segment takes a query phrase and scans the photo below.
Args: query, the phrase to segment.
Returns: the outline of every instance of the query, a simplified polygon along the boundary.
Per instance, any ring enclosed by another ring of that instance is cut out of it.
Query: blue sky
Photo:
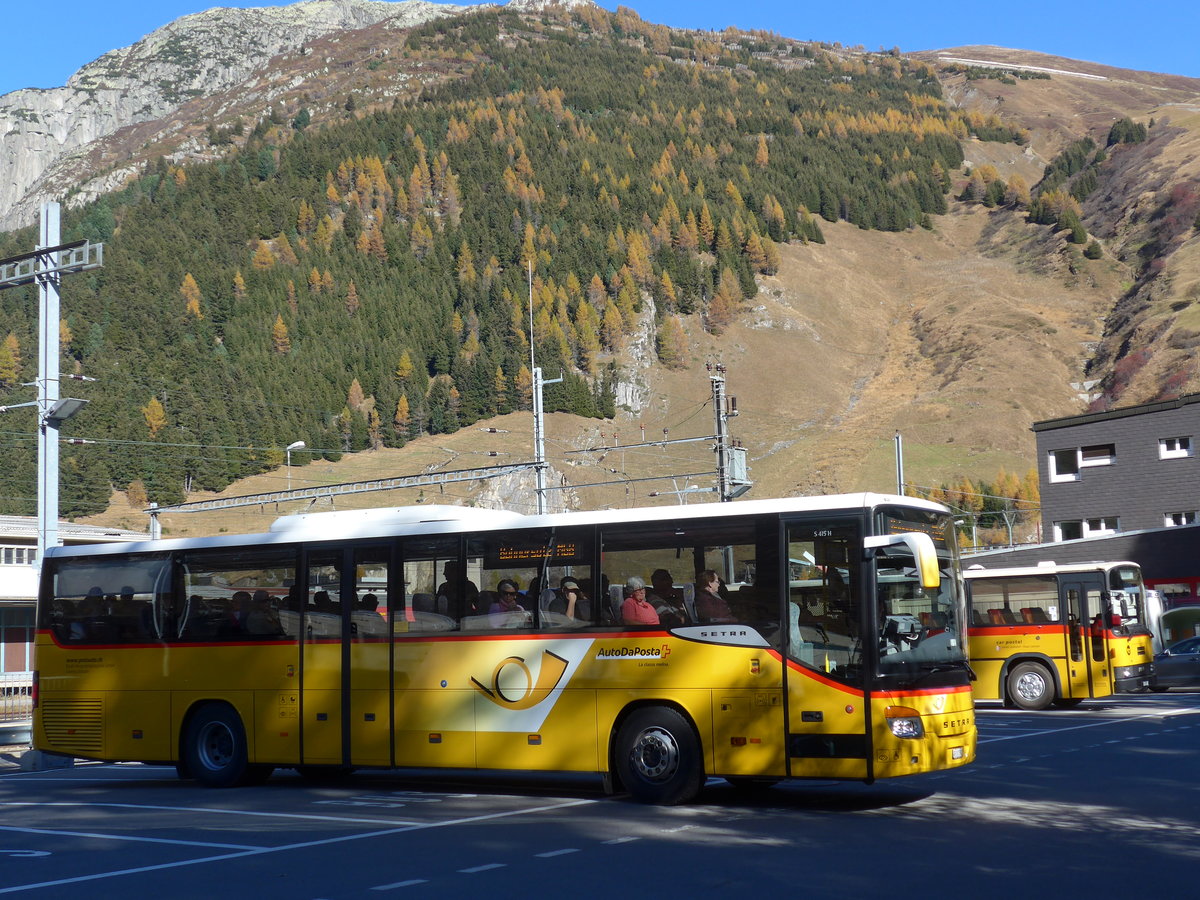
[[[744,3],[706,0],[624,0],[646,20],[678,27],[723,28],[729,25],[767,29],[796,39],[834,41],[873,49],[897,47],[909,51],[975,44],[990,44],[1044,52],[1122,67],[1200,77],[1200,5],[1194,0],[1158,0],[1145,6],[1112,0],[1010,0],[985,6],[945,0],[909,3],[892,0],[820,0],[814,4],[790,0],[753,0]],[[99,4],[82,0],[57,0],[45,8],[24,0],[10,0],[3,15],[4,49],[0,54],[0,95],[22,87],[59,87],[76,70],[109,50],[129,45],[175,18],[217,5],[248,7],[282,4],[233,0],[220,4],[196,0],[105,0]],[[613,0],[600,0],[603,7],[616,9]]]

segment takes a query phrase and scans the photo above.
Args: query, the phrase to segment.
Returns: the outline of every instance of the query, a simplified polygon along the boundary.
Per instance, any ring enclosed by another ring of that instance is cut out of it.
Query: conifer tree
[[[397,365],[395,376],[403,385],[412,377],[414,368],[410,353],[406,348],[402,353]]]
[[[662,321],[658,330],[657,339],[657,350],[660,361],[669,368],[681,368],[685,366],[685,359],[688,348],[685,334],[679,318],[674,315],[667,315]]]
[[[0,387],[8,388],[18,383],[21,365],[19,341],[14,333],[10,332],[0,347]]]
[[[761,168],[766,168],[769,162],[769,154],[767,140],[765,134],[759,134],[758,139],[755,157],[755,165]]]
[[[185,301],[185,309],[186,313],[196,319],[204,319],[200,306],[202,298],[200,290],[193,276],[188,271],[185,275],[180,287],[180,292]]]
[[[742,291],[738,278],[730,268],[726,267],[723,271],[709,306],[706,318],[709,330],[719,335],[734,320],[741,305]]]
[[[141,408],[145,422],[152,438],[157,436],[158,432],[168,423],[164,407],[157,397],[151,397],[146,406]]]
[[[278,314],[272,328],[272,344],[275,353],[282,355],[289,353],[291,349],[291,344],[288,329],[283,319],[281,314]]]
[[[393,419],[394,429],[397,436],[402,439],[407,438],[410,434],[409,430],[411,422],[410,407],[409,401],[407,395],[401,394],[397,402],[396,409]]]
[[[252,260],[252,265],[256,270],[263,271],[270,269],[275,265],[276,259],[267,241],[259,240],[254,254]]]
[[[532,375],[529,369],[523,363],[519,368],[514,383],[514,387],[519,408],[524,409],[530,409],[532,405],[532,392],[533,388]]]

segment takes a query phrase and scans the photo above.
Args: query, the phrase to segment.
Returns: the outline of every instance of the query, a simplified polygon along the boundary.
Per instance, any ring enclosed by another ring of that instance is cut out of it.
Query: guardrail
[[[16,672],[14,673],[0,673],[0,723],[19,722],[29,720],[32,714],[32,672]]]

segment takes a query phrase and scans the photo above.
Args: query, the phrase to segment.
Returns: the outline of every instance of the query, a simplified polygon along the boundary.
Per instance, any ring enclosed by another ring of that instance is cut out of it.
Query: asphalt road
[[[261,787],[214,791],[176,780],[173,768],[88,764],[42,772],[0,771],[0,893],[50,897],[277,898],[303,900],[421,896],[580,897],[759,895],[818,897],[1092,897],[1193,896],[1200,879],[1200,693],[1174,693],[1088,702],[1074,710],[1027,714],[981,703],[979,762],[964,770],[881,784],[790,783],[749,796],[714,778],[695,804],[662,809],[602,795],[598,780],[570,778],[465,778],[361,772],[339,783],[315,785],[282,771]]]

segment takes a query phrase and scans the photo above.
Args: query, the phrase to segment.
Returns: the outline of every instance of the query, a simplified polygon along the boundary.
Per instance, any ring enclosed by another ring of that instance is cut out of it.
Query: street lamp
[[[287,469],[287,490],[291,491],[291,451],[306,448],[306,443],[302,440],[291,443],[286,447],[287,461],[286,465]]]

